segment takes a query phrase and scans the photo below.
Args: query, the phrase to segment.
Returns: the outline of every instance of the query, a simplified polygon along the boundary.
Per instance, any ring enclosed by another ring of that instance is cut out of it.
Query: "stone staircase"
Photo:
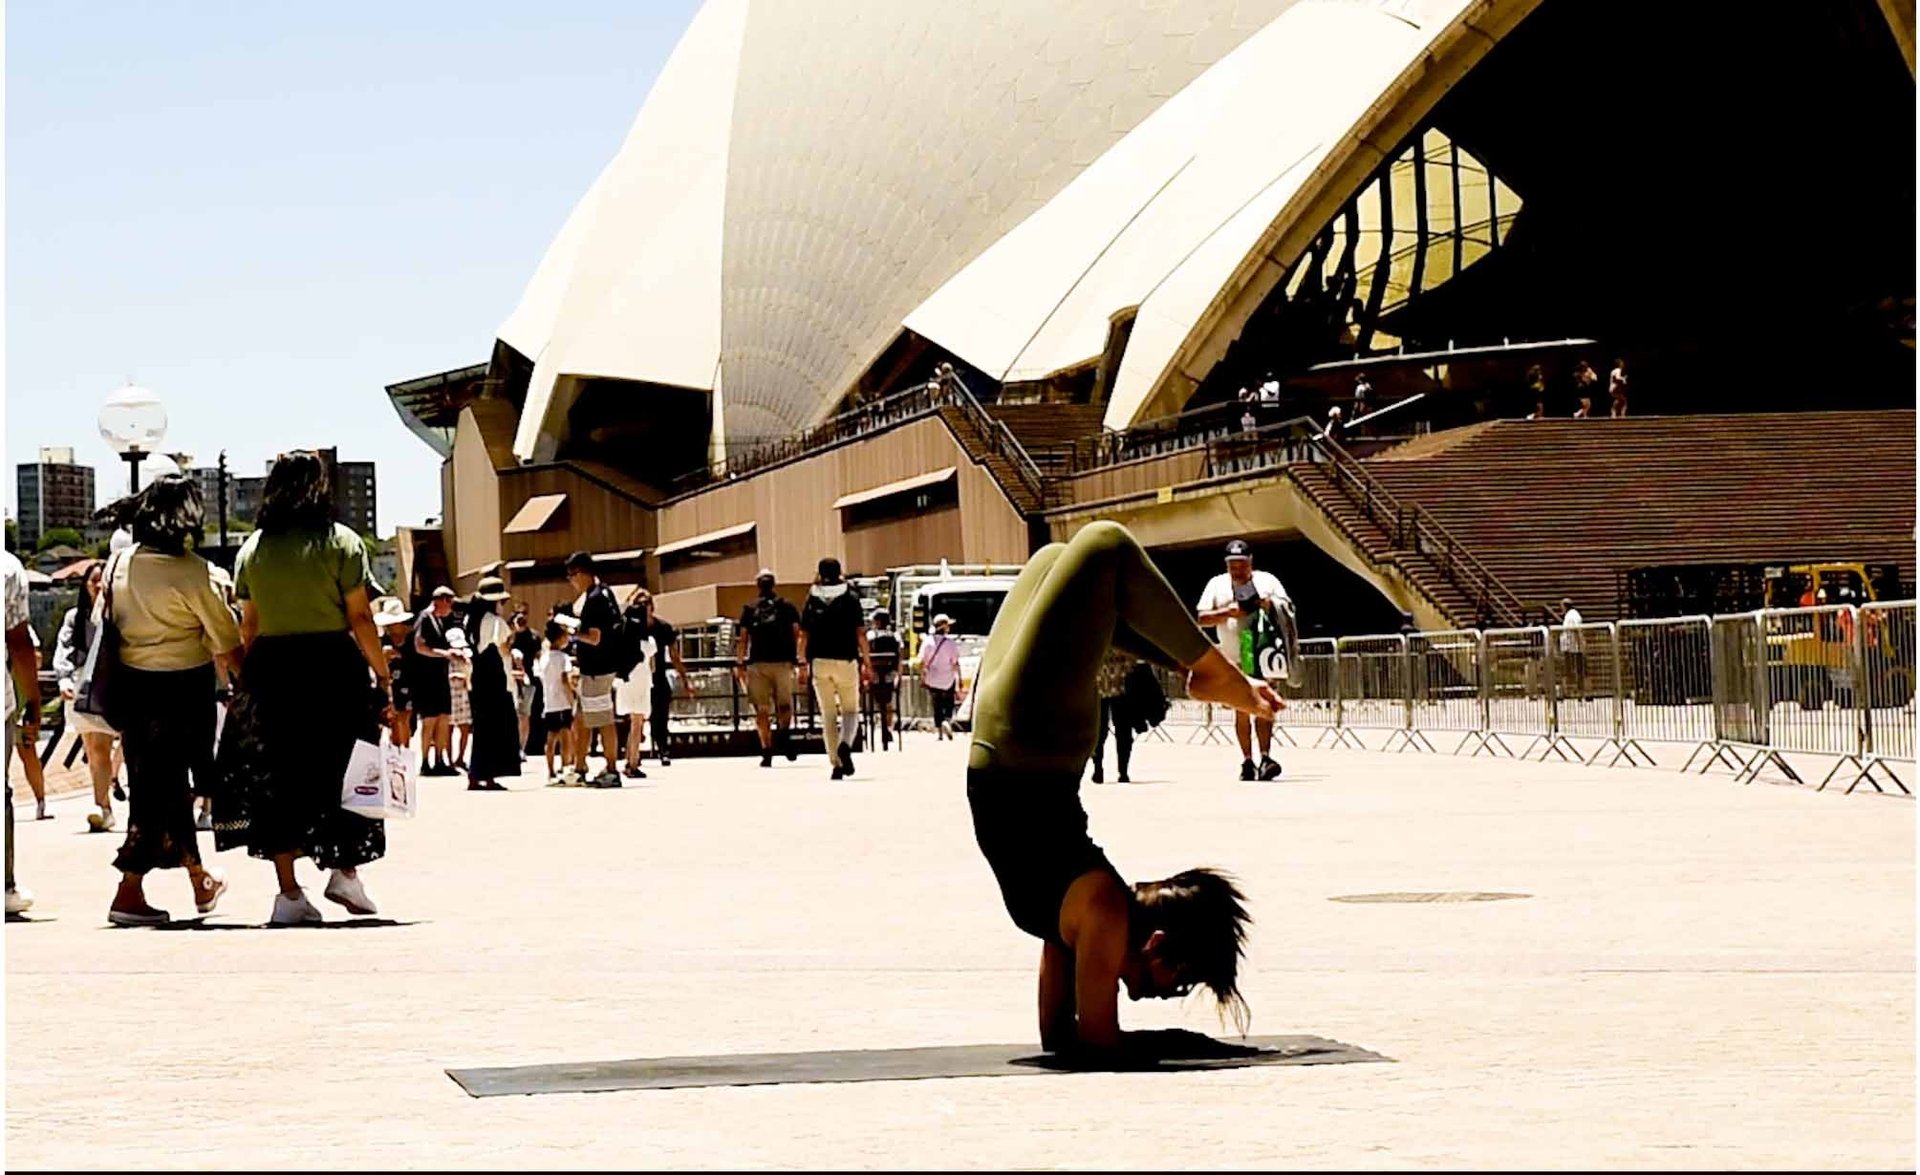
[[[1407,535],[1396,535],[1369,516],[1350,494],[1339,487],[1324,465],[1298,461],[1285,466],[1287,476],[1363,557],[1376,567],[1396,569],[1409,586],[1429,600],[1456,627],[1469,627],[1484,618],[1478,602],[1448,575],[1431,553],[1413,548]]]

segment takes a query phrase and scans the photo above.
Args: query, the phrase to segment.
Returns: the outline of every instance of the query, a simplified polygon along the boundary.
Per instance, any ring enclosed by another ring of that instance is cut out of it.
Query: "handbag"
[[[417,778],[412,757],[405,748],[396,746],[388,733],[382,731],[378,745],[357,739],[342,780],[341,807],[346,811],[371,819],[411,818],[417,811]]]
[[[102,616],[94,627],[86,659],[75,687],[74,707],[78,712],[98,718],[117,729],[121,727],[114,710],[115,682],[121,662],[121,641],[113,611],[113,580],[121,561],[138,547],[130,547],[111,560],[103,576]]]

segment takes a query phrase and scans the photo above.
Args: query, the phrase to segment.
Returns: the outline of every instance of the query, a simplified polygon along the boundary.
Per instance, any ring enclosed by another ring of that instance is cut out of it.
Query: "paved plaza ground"
[[[905,753],[864,755],[859,779],[833,784],[818,759],[761,771],[752,760],[681,760],[626,791],[548,790],[531,774],[514,794],[468,794],[459,780],[427,780],[421,817],[394,829],[389,857],[364,873],[386,922],[356,927],[328,903],[329,928],[269,930],[271,867],[227,853],[233,888],[219,912],[192,930],[106,930],[114,837],[86,835],[80,798],[56,802],[56,821],[19,824],[19,872],[48,921],[7,927],[7,1156],[10,1167],[800,1166],[805,1167],[1911,1167],[1914,1162],[1914,809],[1911,801],[1675,773],[1355,752],[1288,750],[1283,781],[1245,785],[1223,748],[1148,742],[1137,750],[1137,785],[1085,788],[1095,835],[1129,879],[1210,863],[1240,874],[1257,920],[1244,982],[1257,1034],[1319,1034],[1381,1052],[1394,1063],[469,1099],[445,1068],[703,1054],[1032,1041],[1036,944],[1011,927],[973,843],[963,793],[964,745],[919,736]],[[1219,1029],[1198,996],[1184,1005],[1126,1005],[1127,1024]],[[1531,896],[1488,902],[1346,903],[1338,895],[1493,890]],[[192,915],[184,877],[165,873],[149,883],[155,903]]]

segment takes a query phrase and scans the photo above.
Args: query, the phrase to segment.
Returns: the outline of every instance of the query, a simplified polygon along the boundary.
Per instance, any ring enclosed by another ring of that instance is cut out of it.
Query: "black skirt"
[[[215,718],[215,674],[211,663],[187,670],[155,671],[120,666],[115,682],[130,795],[126,836],[113,867],[123,872],[143,875],[152,870],[200,865],[189,772],[204,773],[212,753]]]
[[[258,638],[249,651],[221,739],[212,804],[216,849],[245,847],[250,856],[266,859],[285,853],[309,857],[321,868],[352,868],[381,858],[385,851],[384,822],[342,810],[340,803],[342,782],[355,740],[378,743],[383,699],[351,634],[342,632]]]
[[[521,770],[518,718],[499,648],[489,644],[474,657],[469,695],[472,712],[472,730],[468,761],[470,778],[479,781],[518,776]]]

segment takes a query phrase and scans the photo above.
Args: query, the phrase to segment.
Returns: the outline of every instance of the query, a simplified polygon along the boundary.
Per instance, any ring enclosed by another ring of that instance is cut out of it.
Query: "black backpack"
[[[647,635],[646,605],[636,603],[629,605],[621,615],[616,631],[609,639],[613,642],[611,647],[618,651],[615,669],[617,677],[627,679],[643,663],[643,643]]]

